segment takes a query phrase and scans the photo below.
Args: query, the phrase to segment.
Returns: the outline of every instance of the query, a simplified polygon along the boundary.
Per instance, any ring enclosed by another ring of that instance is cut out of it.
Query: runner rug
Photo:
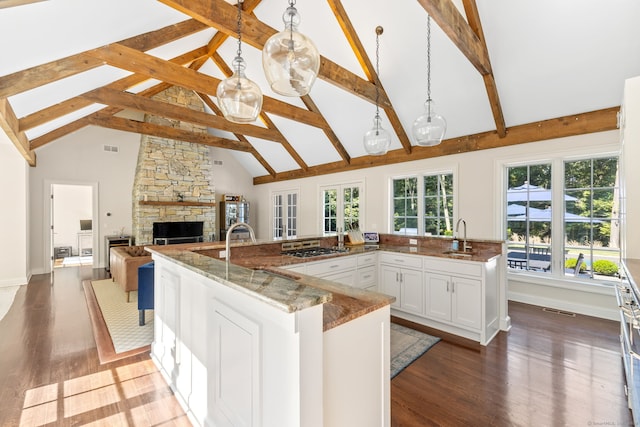
[[[153,310],[146,310],[144,326],[139,326],[139,313],[137,307],[137,291],[130,292],[130,301],[126,303],[126,294],[118,284],[110,279],[93,281],[83,281],[83,285],[91,319],[99,357],[101,363],[105,363],[142,353],[150,351],[150,345],[153,339]]]
[[[413,362],[427,351],[441,339],[391,322],[390,328],[391,378],[393,378]]]

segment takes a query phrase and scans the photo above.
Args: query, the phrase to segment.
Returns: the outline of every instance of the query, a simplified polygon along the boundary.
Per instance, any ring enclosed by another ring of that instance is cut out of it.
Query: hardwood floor
[[[583,316],[570,317],[544,312],[539,307],[510,303],[513,330],[501,334],[486,348],[427,329],[428,333],[440,336],[444,339],[391,381],[392,426],[627,426],[633,424],[624,393],[617,323]],[[49,275],[34,276],[30,284],[21,288],[10,311],[0,323],[0,426],[119,425],[139,426],[188,425],[187,420],[169,389],[146,354],[100,365],[81,283],[86,279],[107,277],[104,271],[80,267],[54,270],[53,281]]]

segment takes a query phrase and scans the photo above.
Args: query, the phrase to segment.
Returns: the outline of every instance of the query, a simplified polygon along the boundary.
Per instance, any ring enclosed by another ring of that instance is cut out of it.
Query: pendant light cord
[[[240,58],[242,53],[241,46],[242,41],[241,30],[242,5],[243,1],[244,0],[238,0],[237,3],[238,12],[237,15],[237,28],[238,40],[237,57]],[[240,68],[239,61],[236,65],[238,69],[235,71],[238,73],[240,72]]]
[[[379,117],[380,119],[379,110],[379,86],[380,82],[379,77],[379,36],[383,33],[383,29],[381,26],[377,26],[375,32],[376,30],[376,64],[375,93],[376,115],[375,113],[376,121],[376,127],[379,127]]]
[[[430,43],[431,35],[431,22],[430,15],[426,15],[428,16],[427,23],[427,101],[431,101],[431,41]]]

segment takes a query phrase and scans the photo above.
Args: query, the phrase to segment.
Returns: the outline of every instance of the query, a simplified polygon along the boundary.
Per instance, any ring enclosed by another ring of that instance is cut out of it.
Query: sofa
[[[150,253],[145,251],[143,246],[120,246],[111,248],[110,255],[110,270],[113,281],[120,285],[126,294],[126,301],[130,302],[130,291],[138,291],[138,268],[142,265],[151,262],[152,258]]]

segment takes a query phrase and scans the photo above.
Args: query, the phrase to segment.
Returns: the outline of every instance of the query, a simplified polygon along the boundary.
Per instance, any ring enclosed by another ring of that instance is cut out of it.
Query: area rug
[[[139,313],[137,307],[137,291],[130,292],[130,302],[126,303],[126,294],[118,284],[110,279],[95,281],[83,281],[83,285],[93,326],[99,356],[101,363],[105,363],[149,351],[153,336],[153,310],[146,310],[144,326],[139,326]]]
[[[0,321],[6,315],[10,308],[15,298],[15,296],[20,286],[9,286],[5,287],[0,287]]]
[[[414,361],[422,355],[441,339],[391,322],[390,329],[391,377],[392,379]]]
[[[65,267],[77,266],[92,265],[93,263],[93,257],[91,256],[78,256],[74,257],[67,257],[63,259],[62,266]]]

